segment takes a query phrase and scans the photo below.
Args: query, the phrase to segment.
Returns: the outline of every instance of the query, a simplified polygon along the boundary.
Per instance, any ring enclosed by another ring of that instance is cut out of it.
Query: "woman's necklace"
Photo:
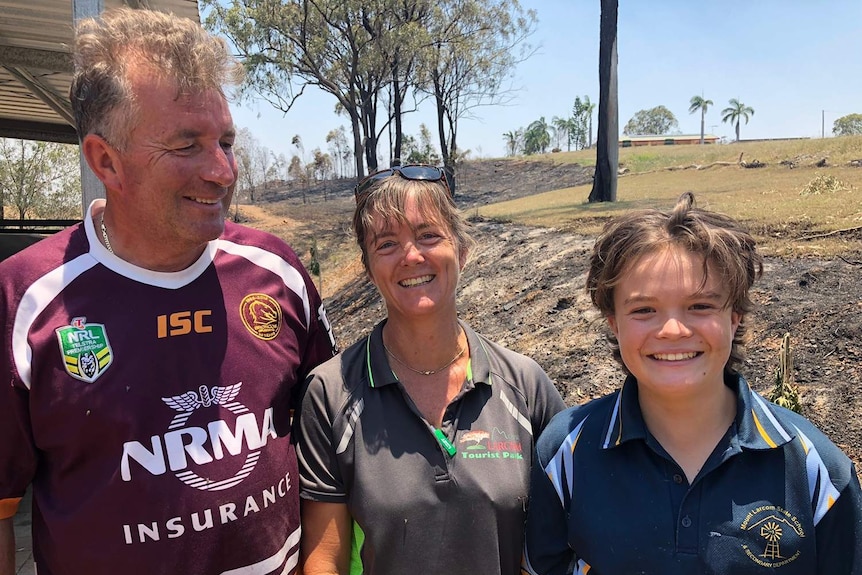
[[[399,364],[411,371],[421,375],[428,376],[433,375],[449,367],[464,354],[466,347],[459,347],[459,349],[455,356],[444,365],[436,369],[430,370],[419,370],[412,367],[400,359],[386,346],[385,342],[383,342],[383,346],[386,352]]]

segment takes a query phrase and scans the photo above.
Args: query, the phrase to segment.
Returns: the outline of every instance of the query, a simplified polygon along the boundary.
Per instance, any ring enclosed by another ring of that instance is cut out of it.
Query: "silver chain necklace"
[[[431,370],[419,370],[412,367],[400,359],[386,346],[385,342],[383,342],[383,346],[386,352],[399,364],[411,371],[421,375],[428,376],[438,373],[452,365],[452,364],[464,354],[466,347],[459,347],[459,349],[455,356],[443,366],[439,368]]]
[[[104,221],[104,211],[101,215],[100,225],[102,237],[104,241],[106,247],[109,252],[113,254],[114,253],[109,239]]]

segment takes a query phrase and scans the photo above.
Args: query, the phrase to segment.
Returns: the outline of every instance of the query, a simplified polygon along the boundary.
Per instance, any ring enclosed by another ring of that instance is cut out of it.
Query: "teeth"
[[[189,199],[198,203],[199,203],[207,205],[212,205],[218,203],[218,200],[214,199],[206,199],[202,198],[190,197]]]
[[[685,353],[658,354],[653,355],[654,358],[659,360],[666,361],[681,361],[694,358],[698,354],[695,352],[689,352]]]
[[[433,275],[426,275],[418,277],[403,280],[398,283],[404,287],[412,287],[423,284],[429,282],[433,279]]]

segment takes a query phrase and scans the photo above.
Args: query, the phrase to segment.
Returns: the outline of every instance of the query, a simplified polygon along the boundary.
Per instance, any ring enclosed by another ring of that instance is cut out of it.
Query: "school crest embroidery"
[[[105,372],[112,362],[112,352],[104,324],[87,323],[85,317],[77,317],[72,319],[71,324],[55,330],[63,357],[65,370],[73,377],[87,383],[93,383]]]

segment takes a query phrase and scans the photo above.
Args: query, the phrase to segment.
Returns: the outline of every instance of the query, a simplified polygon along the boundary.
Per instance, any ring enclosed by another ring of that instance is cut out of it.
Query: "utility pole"
[[[825,138],[825,110],[822,110],[821,132],[821,138]]]

